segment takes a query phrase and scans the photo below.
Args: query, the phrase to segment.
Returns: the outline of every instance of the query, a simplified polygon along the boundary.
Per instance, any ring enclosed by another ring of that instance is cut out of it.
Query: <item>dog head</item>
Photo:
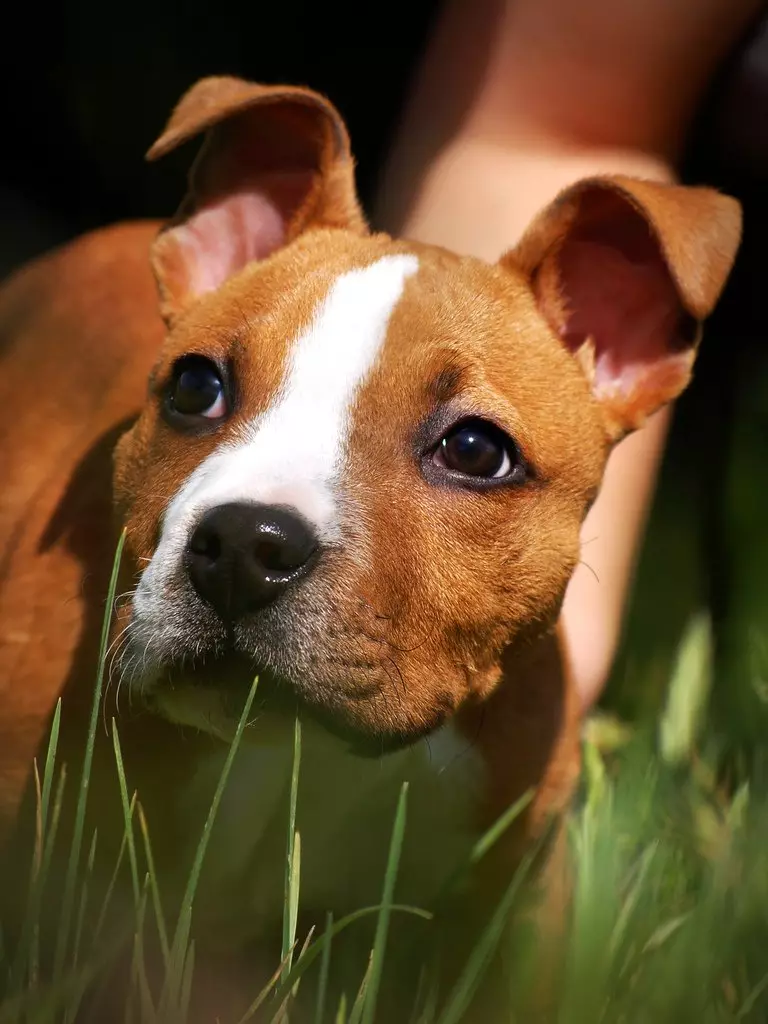
[[[578,182],[539,215],[518,246],[494,265],[367,231],[357,200],[346,128],[331,104],[312,92],[219,78],[201,81],[183,98],[150,156],[159,156],[200,132],[207,132],[181,213],[158,237],[152,256],[168,331],[140,418],[116,449],[115,493],[139,582],[129,609],[123,670],[128,684],[173,718],[225,733],[256,673],[278,708],[282,701],[379,750],[413,740],[434,729],[468,700],[481,699],[498,684],[502,651],[552,627],[579,554],[579,528],[597,493],[610,446],[683,390],[690,377],[702,322],[718,299],[739,242],[740,216],[736,202],[718,193],[608,177]]]

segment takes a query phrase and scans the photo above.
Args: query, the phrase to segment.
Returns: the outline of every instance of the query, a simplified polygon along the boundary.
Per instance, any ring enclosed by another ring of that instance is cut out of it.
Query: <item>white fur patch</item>
[[[134,601],[134,612],[157,632],[163,630],[163,585],[177,568],[195,523],[206,510],[229,502],[248,502],[291,506],[316,528],[320,540],[337,540],[339,528],[337,483],[343,468],[351,411],[357,392],[372,369],[385,340],[390,318],[403,292],[407,278],[418,270],[418,257],[408,254],[384,257],[369,266],[340,275],[321,304],[312,323],[291,345],[283,382],[269,411],[246,426],[237,441],[228,441],[199,465],[169,504],[164,517],[160,543],[141,580]]]
[[[172,533],[205,510],[224,503],[246,501],[293,506],[316,527],[322,540],[335,537],[337,513],[333,487],[342,465],[346,445],[351,407],[359,387],[369,373],[384,342],[390,317],[402,294],[406,279],[418,269],[418,259],[410,255],[386,257],[367,267],[344,274],[334,284],[309,328],[296,340],[290,352],[286,376],[275,403],[266,414],[247,426],[240,441],[229,443],[199,465],[167,509],[163,528]]]

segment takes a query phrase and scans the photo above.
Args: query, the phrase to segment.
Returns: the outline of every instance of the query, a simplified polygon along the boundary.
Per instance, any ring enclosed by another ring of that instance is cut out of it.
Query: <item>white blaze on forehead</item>
[[[240,438],[223,446],[196,469],[168,507],[164,522],[163,538],[186,530],[202,511],[228,502],[254,502],[292,506],[314,525],[321,539],[334,539],[337,527],[337,504],[334,487],[344,456],[352,407],[357,391],[372,369],[386,337],[390,317],[403,292],[406,280],[418,270],[418,260],[413,254],[384,257],[367,267],[347,272],[336,280],[307,329],[296,339],[289,352],[287,370],[274,404],[265,414],[247,425]]]

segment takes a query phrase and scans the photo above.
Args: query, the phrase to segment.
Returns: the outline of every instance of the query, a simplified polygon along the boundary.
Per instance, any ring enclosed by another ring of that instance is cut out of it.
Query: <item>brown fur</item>
[[[654,338],[648,372],[608,394],[594,386],[594,339],[567,335],[573,312],[569,245],[594,224],[642,224],[652,240],[642,250],[658,272],[652,294],[674,309],[670,332],[685,315],[700,321],[717,301],[739,238],[737,205],[711,191],[670,188],[620,179],[598,179],[574,187],[539,217],[519,247],[495,266],[366,232],[355,194],[346,129],[328,102],[308,91],[214,79],[199,84],[183,99],[151,156],[160,155],[204,129],[210,133],[181,214],[152,245],[166,336],[150,272],[150,250],[158,225],[127,225],[93,234],[21,271],[0,291],[6,484],[0,508],[4,556],[0,610],[0,827],[11,824],[57,698],[65,698],[64,753],[76,764],[91,691],[106,582],[115,535],[107,510],[114,496],[118,525],[127,527],[125,586],[129,587],[153,553],[162,511],[192,470],[241,422],[268,408],[282,377],[287,347],[339,274],[393,253],[416,252],[421,262],[394,314],[380,360],[355,402],[346,485],[345,541],[293,596],[289,678],[310,678],[306,698],[353,733],[415,737],[453,718],[484,761],[489,783],[476,815],[481,829],[530,786],[537,793],[512,846],[500,851],[504,871],[551,814],[565,807],[578,771],[578,712],[573,686],[552,630],[566,585],[579,556],[579,528],[597,492],[612,441],[686,386],[697,338]],[[527,484],[471,492],[431,483],[418,454],[441,434],[433,419],[450,409],[493,417],[515,439],[532,471]],[[170,791],[183,788],[202,752],[214,745],[136,707],[120,719],[125,757],[151,819],[161,871],[173,863],[176,838],[163,810]],[[213,433],[194,437],[174,431],[158,413],[159,395],[176,356],[191,351],[222,355],[235,364],[241,401],[234,416]],[[257,261],[247,236],[233,239],[226,278],[204,293],[195,292],[195,216],[218,208],[258,187],[281,217],[279,233]],[[98,744],[91,808],[107,850],[120,840],[108,742]],[[117,446],[113,492],[109,480],[110,454],[119,433],[140,413]],[[318,610],[333,611],[333,631]]]

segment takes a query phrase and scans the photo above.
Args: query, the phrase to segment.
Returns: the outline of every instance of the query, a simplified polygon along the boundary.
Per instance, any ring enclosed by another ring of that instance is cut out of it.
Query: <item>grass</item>
[[[594,717],[586,728],[582,787],[569,822],[575,869],[572,907],[558,950],[562,967],[545,1020],[554,1024],[676,1022],[730,1024],[768,1020],[768,883],[765,852],[768,839],[768,793],[757,774],[723,783],[718,774],[718,749],[706,713],[713,680],[712,632],[706,615],[692,618],[678,644],[659,714],[632,728],[606,715]],[[131,966],[125,1021],[182,1023],[187,1017],[197,960],[193,915],[196,890],[227,776],[244,730],[257,685],[254,681],[203,830],[175,922],[166,920],[140,795],[128,792],[117,725],[112,721],[112,738],[125,832],[118,859],[99,906],[93,907],[92,875],[99,835],[85,831],[89,760],[102,685],[107,632],[105,623],[88,746],[78,787],[74,830],[62,892],[53,891],[49,878],[67,775],[56,759],[61,707],[56,708],[41,778],[38,773],[36,839],[24,920],[15,942],[0,945],[0,1024],[67,1024],[77,1019],[89,989],[104,979],[120,950],[129,949]],[[301,840],[295,809],[300,798],[301,730],[297,721],[286,831],[282,956],[273,973],[239,1021],[287,1022],[295,1014],[304,980],[310,980],[310,1019],[316,1024],[375,1024],[394,969],[389,953],[393,915],[425,925],[426,911],[396,903],[399,858],[407,823],[408,793],[405,785],[395,810],[380,903],[336,921],[329,914],[322,933],[300,934]],[[473,992],[502,940],[506,920],[522,889],[528,864],[515,875],[468,959],[447,992],[437,995],[427,965],[407,1012],[414,1024],[460,1024]],[[508,938],[509,997],[500,1022],[534,1020],[526,1007],[535,965],[554,952],[524,919]],[[335,988],[338,937],[374,917],[373,941],[354,989]],[[125,873],[134,900],[130,933],[112,938],[105,926],[117,878]],[[469,862],[476,867],[524,804],[525,798],[478,840]],[[40,940],[43,916],[57,913],[58,939],[51,962],[46,962]],[[152,943],[160,949],[160,977],[148,970],[147,951]],[[116,557],[107,607],[112,608],[121,548]],[[97,921],[92,932],[83,925],[86,918]]]

